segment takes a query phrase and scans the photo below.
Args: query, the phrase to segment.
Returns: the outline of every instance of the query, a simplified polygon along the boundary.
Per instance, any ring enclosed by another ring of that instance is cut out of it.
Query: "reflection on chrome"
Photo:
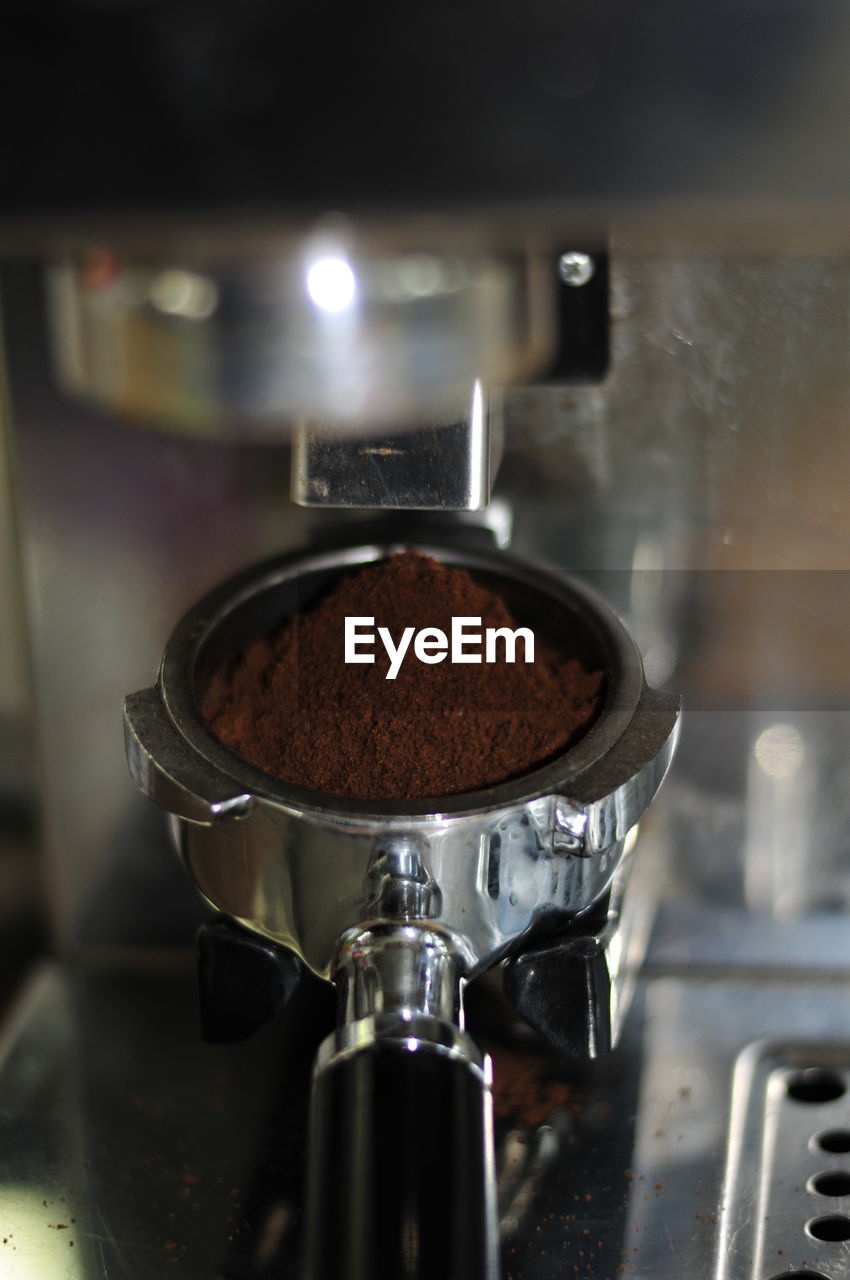
[[[469,421],[469,445],[470,453],[473,458],[486,458],[485,445],[487,438],[487,429],[484,394],[480,380],[476,379],[473,385],[471,407]],[[474,471],[470,478],[470,492],[469,497],[470,507],[477,510],[485,506],[489,495],[490,482],[489,467],[486,478],[482,477],[480,469]]]
[[[780,723],[770,726],[760,733],[754,745],[754,757],[765,773],[775,778],[788,778],[797,772],[805,757],[805,747],[801,734],[792,724]]]
[[[648,681],[653,684],[662,684],[672,677],[675,670],[678,656],[675,647],[663,640],[658,640],[650,645],[644,654],[644,666]]]
[[[5,1239],[1,1245],[0,1274],[4,1280],[48,1280],[53,1277],[60,1277],[64,1280],[85,1280],[85,1253],[79,1237],[83,1234],[70,1215],[74,1212],[63,1201],[58,1199],[52,1185],[10,1183],[0,1186],[0,1211]]]
[[[469,286],[474,282],[475,270],[470,264],[462,260],[423,253],[415,253],[401,257],[372,262],[370,272],[370,285],[376,298],[391,303],[404,303],[443,294],[453,294]]]
[[[793,919],[809,910],[813,881],[813,761],[799,729],[790,723],[779,722],[761,729],[754,741],[748,771],[745,820],[744,869],[746,901],[751,911],[764,912],[776,919]]]
[[[170,269],[159,273],[152,281],[148,294],[151,304],[162,313],[197,321],[209,319],[214,313],[218,304],[218,290],[214,282],[206,276],[181,269]]]
[[[534,1203],[534,1194],[546,1170],[556,1157],[572,1123],[562,1114],[555,1125],[542,1124],[533,1131],[513,1131],[507,1135],[499,1157],[500,1171],[498,1183],[498,1196],[501,1208],[499,1228],[501,1238],[504,1242],[518,1232]]]
[[[311,264],[306,272],[306,286],[310,299],[321,310],[332,313],[346,310],[353,304],[357,291],[357,281],[353,270],[345,257],[322,257]]]
[[[396,274],[403,295],[415,297],[429,297],[443,290],[445,286],[443,265],[438,258],[425,254],[413,254],[401,260],[397,265]]]

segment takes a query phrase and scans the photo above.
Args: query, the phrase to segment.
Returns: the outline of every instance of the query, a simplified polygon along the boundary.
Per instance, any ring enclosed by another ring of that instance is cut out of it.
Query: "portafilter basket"
[[[317,975],[334,981],[341,992],[339,1029],[320,1047],[314,1086],[304,1280],[359,1280],[387,1278],[494,1280],[498,1269],[490,1124],[489,1063],[463,1029],[461,994],[464,982],[499,960],[552,937],[594,906],[609,890],[629,833],[655,796],[673,754],[680,698],[647,688],[637,647],[607,605],[586,585],[563,573],[538,569],[504,555],[452,546],[372,542],[284,556],[251,569],[216,588],[182,618],[166,647],[157,684],[125,700],[126,744],[131,773],[142,791],[170,813],[177,846],[200,892],[214,908],[292,952]],[[518,621],[605,675],[604,701],[596,721],[575,745],[528,774],[497,786],[449,797],[376,802],[338,797],[282,782],[237,758],[213,735],[200,714],[198,699],[213,671],[314,599],[341,575],[404,550],[417,550],[466,571],[504,599]]]

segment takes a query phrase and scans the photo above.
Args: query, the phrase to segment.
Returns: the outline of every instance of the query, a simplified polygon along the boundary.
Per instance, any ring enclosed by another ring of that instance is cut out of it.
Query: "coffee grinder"
[[[511,511],[489,502],[502,451],[502,394],[491,378],[575,351],[577,333],[592,331],[592,358],[603,359],[608,327],[605,253],[477,257],[446,253],[358,254],[351,231],[335,223],[265,263],[171,265],[100,247],[59,264],[48,277],[52,351],[69,394],[178,434],[239,428],[249,436],[285,438],[293,420],[291,496],[318,516],[308,549],[262,564],[215,588],[182,620],[168,645],[157,685],[126,700],[127,751],[136,785],[171,814],[173,835],[195,883],[222,920],[200,930],[203,1024],[214,1039],[238,1039],[290,1002],[301,969],[337,984],[341,1024],[320,1050],[315,1085],[310,1204],[302,1264],[304,1276],[452,1272],[493,1277],[499,1272],[489,1061],[463,1027],[462,988],[499,963],[511,1005],[554,1051],[587,1061],[615,1044],[644,937],[625,892],[637,824],[661,783],[673,750],[680,700],[647,687],[637,649],[612,611],[591,588],[557,569],[547,571],[499,549]],[[485,792],[408,802],[351,801],[281,785],[224,750],[200,719],[197,702],[210,670],[349,570],[411,546],[471,571],[559,644],[567,642],[606,679],[603,712],[583,740],[543,769]],[[359,508],[370,517],[339,532],[332,514]],[[571,294],[589,284],[598,267],[596,286],[577,305]],[[349,1226],[328,1234],[330,1215]],[[275,368],[282,350],[292,368]]]
[[[397,518],[400,511],[486,510],[500,456],[500,400],[474,372],[519,354],[505,342],[502,310],[521,317],[530,352],[550,335],[559,291],[572,291],[595,264],[588,254],[565,254],[544,262],[485,264],[417,255],[355,264],[328,232],[280,263],[276,291],[253,269],[220,277],[173,267],[152,270],[107,254],[59,269],[52,281],[59,355],[75,393],[122,403],[125,369],[147,390],[149,414],[179,414],[186,387],[175,379],[189,358],[227,367],[236,333],[248,326],[283,335],[294,364],[263,390],[263,430],[275,430],[271,392],[284,396],[277,414],[313,411],[298,427],[292,450],[292,497],[307,506],[396,512],[396,526],[335,551],[289,555],[216,589],[188,614],[169,642],[157,686],[127,699],[126,718],[130,769],[142,791],[171,813],[178,847],[202,896],[238,929],[219,925],[202,933],[202,983],[245,950],[254,965],[257,949],[246,929],[285,950],[266,964],[267,996],[254,969],[243,979],[261,1010],[285,1003],[301,965],[338,987],[342,1022],[320,1051],[315,1084],[312,1191],[304,1275],[429,1275],[448,1266],[458,1275],[496,1276],[498,1247],[489,1065],[463,1028],[462,986],[496,963],[508,960],[507,986],[518,1012],[548,1035],[554,1048],[592,1057],[612,1047],[624,1006],[621,919],[629,838],[667,771],[674,741],[679,699],[647,689],[636,648],[610,610],[586,586],[511,559],[502,551],[463,550],[463,530],[444,518],[445,548],[421,540]],[[280,784],[237,760],[212,737],[197,709],[210,672],[320,593],[337,575],[411,545],[483,577],[526,618],[547,620],[554,643],[564,637],[607,682],[603,712],[582,742],[542,770],[486,792],[412,802],[353,802]],[[235,406],[215,402],[216,384],[194,408],[198,416],[225,418]],[[121,331],[127,356],[121,365],[105,356]],[[496,312],[486,331],[473,311],[485,301]],[[419,383],[435,333],[440,346],[430,351],[432,385]],[[221,1029],[221,1015],[207,1008],[204,1021]],[[438,412],[441,404],[456,405],[453,422]],[[328,1234],[329,1216],[349,1226]],[[402,429],[379,428],[400,415]],[[454,329],[472,349],[459,351]],[[381,339],[392,318],[389,350]]]
[[[505,1276],[734,1280],[840,1278],[848,1266],[846,675],[847,16],[841,6],[488,7],[486,13],[69,0],[15,14],[0,51],[8,174],[0,230],[5,364],[32,670],[39,710],[46,885],[61,965],[46,965],[24,994],[1,1061],[5,1106],[2,1266],[18,1275],[263,1278],[298,1273],[307,1085],[317,1044],[332,1031],[331,985],[298,972],[278,944],[305,943],[298,931],[264,916],[265,885],[252,856],[243,881],[205,882],[210,899],[248,924],[214,922],[175,856],[161,816],[127,775],[119,714],[128,690],[148,690],[175,623],[222,582],[224,615],[235,609],[239,572],[254,592],[294,554],[338,570],[410,542],[512,582],[515,563],[556,568],[531,578],[555,615],[579,617],[604,649],[617,634],[612,605],[640,646],[650,687],[683,691],[688,709],[674,768],[632,851],[615,825],[604,895],[600,860],[554,849],[582,836],[555,795],[591,806],[613,792],[571,794],[548,786],[504,802],[528,815],[473,856],[479,924],[498,901],[475,878],[528,871],[506,926],[461,955],[462,977],[509,949],[500,966],[514,1009],[575,1060],[598,1053],[618,1027],[620,978],[635,990],[620,1049],[570,1074],[565,1104],[497,1119],[499,1230]],[[393,848],[354,856],[356,925],[379,916],[421,938],[444,980],[435,1017],[453,1008],[457,960],[441,951],[446,915],[462,904],[435,872],[433,813],[380,814]],[[199,878],[208,872],[204,811],[179,813],[187,794],[208,802],[208,744],[190,718],[174,726],[163,677],[150,699],[153,729],[176,732],[177,757],[130,741],[147,787],[178,779],[174,831]],[[224,841],[275,809],[275,821],[319,822],[291,796],[267,795],[256,777],[218,798],[253,798],[209,828]],[[208,1032],[253,1037],[225,1046],[198,1037],[192,937],[204,927],[201,986]],[[472,1054],[462,1029],[448,1033],[448,1071]],[[478,1204],[476,1257],[488,1259],[488,1196]],[[187,657],[178,687],[203,676],[201,653]]]

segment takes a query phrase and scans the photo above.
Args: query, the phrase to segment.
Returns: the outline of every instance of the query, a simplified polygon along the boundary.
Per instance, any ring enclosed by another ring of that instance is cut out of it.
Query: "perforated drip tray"
[[[750,1046],[740,1056],[735,1069],[724,1197],[721,1209],[717,1280],[846,1280],[850,1275],[850,1043],[823,1041],[778,1042],[764,1041]]]

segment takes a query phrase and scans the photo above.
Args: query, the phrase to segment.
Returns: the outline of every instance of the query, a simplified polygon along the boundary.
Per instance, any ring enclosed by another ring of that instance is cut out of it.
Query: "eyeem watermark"
[[[410,648],[417,659],[426,664],[440,663],[448,657],[452,663],[479,664],[483,662],[492,663],[502,660],[508,663],[516,662],[518,641],[522,640],[524,662],[534,662],[534,633],[524,626],[515,629],[487,627],[482,634],[480,617],[459,616],[452,618],[451,637],[439,628],[427,627],[418,630],[407,626],[396,644],[388,628],[378,626],[377,634],[390,661],[386,679],[395,679]],[[344,635],[344,659],[346,663],[372,664],[376,661],[375,653],[368,651],[376,646],[375,617],[350,616],[345,618]]]

